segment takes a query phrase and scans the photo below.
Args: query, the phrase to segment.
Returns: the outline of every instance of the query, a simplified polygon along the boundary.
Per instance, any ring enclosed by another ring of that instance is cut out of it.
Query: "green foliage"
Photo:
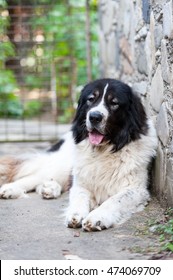
[[[36,100],[29,100],[31,101],[27,101],[25,104],[24,112],[24,116],[29,118],[34,117],[39,115],[43,105],[42,104],[40,101]]]
[[[20,117],[22,115],[23,111],[21,104],[18,98],[16,98],[16,96],[11,94],[10,96],[9,94],[7,99],[6,102],[2,101],[0,101],[0,116],[3,117]]]
[[[50,82],[52,75],[51,65],[54,64],[56,69],[56,87],[58,103],[58,112],[60,112],[59,122],[69,122],[74,112],[74,92],[78,86],[84,85],[87,81],[86,74],[87,70],[86,53],[86,34],[85,27],[86,15],[85,0],[78,1],[74,0],[61,0],[57,1],[43,0],[39,0],[35,2],[31,0],[25,0],[20,2],[23,4],[27,3],[33,5],[32,10],[33,15],[27,23],[31,27],[32,40],[32,44],[29,50],[24,55],[22,63],[23,71],[26,75],[23,81],[27,89],[42,88],[50,90]],[[18,117],[24,114],[25,118],[37,115],[44,105],[36,101],[31,101],[26,104],[23,110],[19,99],[15,94],[17,85],[13,73],[5,68],[5,62],[11,57],[15,57],[15,50],[7,35],[7,29],[10,24],[10,19],[7,12],[8,7],[6,0],[0,0],[0,13],[3,12],[3,16],[0,16],[0,96],[1,100],[0,111],[0,116],[6,115]],[[97,22],[97,10],[98,0],[90,0],[91,37],[93,70],[92,71],[93,79],[97,78],[98,72],[98,65]],[[42,34],[42,39],[40,42],[37,37],[38,34]],[[18,0],[14,0],[13,4],[19,4]]]
[[[0,16],[0,36],[1,40],[0,45],[0,117],[17,117],[21,116],[23,111],[21,103],[19,99],[15,93],[17,86],[15,78],[13,72],[5,68],[5,63],[6,59],[15,55],[14,48],[12,44],[8,39],[8,37],[6,37],[6,30],[9,24],[9,18],[8,18],[5,13],[3,16]],[[6,8],[6,1],[0,0],[0,12],[1,12],[5,11],[2,9]]]
[[[39,75],[35,75],[32,73],[28,73],[26,77],[25,78],[25,82],[29,89],[40,88],[42,88],[44,83],[44,77],[42,77],[42,76],[38,74]]]
[[[1,7],[4,8],[7,6],[6,0],[0,0],[0,9]]]
[[[77,67],[77,85],[84,84],[86,83],[86,44],[85,23],[86,19],[85,8],[85,1],[83,0],[79,2],[77,1],[70,0],[68,1],[58,1],[46,14],[32,19],[31,23],[33,30],[38,30],[41,28],[43,31],[45,41],[50,42],[50,46],[49,47],[42,45],[44,49],[44,56],[39,59],[45,59],[45,57],[51,61],[55,59],[66,58],[73,57],[76,59]],[[97,78],[98,72],[97,70],[98,66],[98,40],[96,35],[97,33],[97,14],[96,9],[97,5],[96,1],[91,1],[90,15],[91,23],[91,37],[92,47],[93,67],[93,75],[93,79]],[[35,12],[41,15],[42,11],[38,8],[36,8]],[[68,77],[70,74],[70,70],[69,68]],[[44,1],[46,4],[46,0]]]
[[[74,109],[72,107],[71,108],[67,102],[66,110],[63,110],[63,114],[60,114],[59,118],[58,116],[58,122],[62,124],[65,124],[71,122],[71,119],[74,114]]]
[[[14,93],[17,87],[15,79],[13,74],[12,71],[6,70],[1,70],[0,79],[0,117],[17,117],[21,116],[23,112],[22,105],[17,95]]]
[[[14,56],[15,52],[14,53],[14,49],[12,45],[9,41],[5,42],[1,42],[0,47],[0,59],[1,63],[5,61],[8,57],[13,56]]]
[[[43,33],[44,39],[48,44],[41,43],[40,46],[43,50],[43,55],[38,58],[36,48],[30,51],[30,55],[35,56],[36,63],[35,70],[39,63],[39,65],[44,63],[45,59],[49,62],[50,66],[53,62],[56,66],[57,90],[58,100],[60,101],[58,104],[58,112],[61,112],[60,117],[57,119],[61,122],[67,122],[71,119],[74,112],[71,95],[72,93],[70,88],[79,87],[77,86],[83,85],[87,82],[86,73],[87,69],[86,52],[86,34],[85,27],[86,15],[85,0],[77,1],[69,0],[67,1],[57,1],[48,12],[44,15],[42,10],[38,7],[34,10],[39,16],[32,19],[31,24],[34,31],[42,29]],[[93,79],[98,78],[98,48],[97,27],[97,1],[91,1],[90,9],[91,31],[92,53],[92,64],[93,62],[92,73]],[[40,73],[37,72],[37,78],[31,75],[27,77],[26,82],[28,86],[33,87],[37,84],[40,86],[42,82],[41,77],[41,72],[45,73],[45,69],[43,67]],[[47,76],[51,77],[52,73],[46,68]],[[62,105],[66,103],[66,106]]]
[[[173,208],[170,208],[166,211],[165,216],[165,221],[161,221],[159,225],[158,224],[156,230],[160,237],[160,241],[162,244],[162,248],[163,250],[167,250],[173,252]]]

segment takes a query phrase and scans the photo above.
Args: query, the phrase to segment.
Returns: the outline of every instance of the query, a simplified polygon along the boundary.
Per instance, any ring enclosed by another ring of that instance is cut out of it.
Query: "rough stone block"
[[[157,154],[155,161],[154,170],[154,189],[157,196],[158,197],[162,200],[164,200],[166,197],[165,183],[166,177],[166,164],[165,160],[166,156],[166,152],[167,151],[163,150],[159,142],[159,144]]]
[[[105,66],[107,62],[106,51],[106,42],[103,31],[100,29],[99,32],[99,42],[100,52],[101,54],[102,62],[104,65]]]
[[[163,38],[163,29],[161,24],[157,25],[156,24],[154,31],[154,38],[156,50],[157,49],[160,47],[162,38]]]
[[[132,14],[131,16],[130,5],[130,1],[125,0],[124,2],[125,2],[123,10],[123,32],[126,37],[129,37],[129,35],[131,27],[131,18]]]
[[[115,63],[115,58],[116,52],[114,51],[113,53],[112,50],[114,50],[116,45],[115,38],[115,33],[113,32],[112,31],[108,38],[107,43],[107,50],[106,48],[108,63],[110,65],[114,65]]]
[[[170,0],[170,1],[164,4],[163,7],[163,32],[165,37],[172,38],[173,36],[173,25],[172,8],[172,0]]]
[[[116,67],[110,66],[106,68],[108,69],[105,70],[105,77],[117,79],[119,78],[119,72],[114,68]]]
[[[151,4],[161,4],[159,5],[163,4],[164,1],[166,2],[166,0],[156,0],[152,0]]]
[[[167,196],[168,206],[173,207],[173,159],[169,159],[167,165],[167,175],[166,180],[167,192]]]
[[[165,147],[167,145],[169,137],[169,131],[168,118],[167,113],[166,102],[164,102],[161,106],[158,116],[157,120],[157,124],[156,127],[158,136]]]
[[[139,54],[137,60],[137,65],[138,71],[142,74],[143,74],[147,75],[148,73],[147,60],[146,55],[144,51],[145,46],[143,42],[141,42],[141,44],[140,42],[138,46],[139,52]]]
[[[150,27],[151,43],[151,52],[150,50],[151,54],[151,61],[152,65],[151,65],[152,67],[152,69],[155,64],[155,51],[156,53],[155,44],[154,35],[155,25],[155,21],[153,11],[151,11],[150,20]]]
[[[117,3],[113,1],[109,1],[111,0],[107,1],[103,1],[104,3],[104,10],[102,12],[102,25],[103,31],[105,35],[109,34],[112,30],[113,26],[116,24],[116,20],[117,16],[116,18]]]
[[[170,83],[171,79],[171,75],[168,62],[168,58],[166,45],[166,41],[164,38],[161,42],[161,60],[162,76],[164,81],[168,83]]]
[[[144,25],[137,33],[136,37],[135,35],[135,40],[138,41],[139,41],[146,38],[147,34],[147,27]]]
[[[122,53],[127,59],[131,64],[132,58],[131,51],[131,47],[128,41],[125,37],[122,37],[120,40],[119,46],[120,44],[120,49]]]
[[[141,0],[137,0],[135,11],[135,24],[136,22],[135,29],[137,33],[142,27],[143,27],[144,23],[142,11],[141,6]]]
[[[163,94],[164,88],[162,76],[161,69],[161,65],[159,64],[157,68],[154,76],[151,82],[151,90],[150,94],[151,98],[151,104],[155,111],[159,112],[161,104],[162,104],[163,100]]]
[[[114,64],[115,62],[115,67],[118,71],[119,70],[121,61],[120,53],[119,38],[119,34],[118,33],[114,34],[116,35],[115,38],[115,51],[114,49],[115,53],[115,59]]]
[[[172,139],[170,146],[170,151],[173,155],[173,141]]]
[[[127,59],[123,59],[122,66],[123,64],[123,71],[125,74],[132,75],[133,71],[133,67],[132,66]]]
[[[150,81],[151,79],[151,75],[152,71],[153,61],[152,56],[153,58],[152,52],[153,54],[152,45],[152,36],[150,30],[147,34],[147,36],[145,41],[145,45],[144,52],[142,52],[146,54],[146,59],[147,65],[146,63],[147,70],[147,74],[149,78]]]
[[[134,83],[133,86],[133,91],[139,95],[139,96],[143,95],[141,96],[146,96],[147,92],[147,82],[145,81],[140,81],[142,82]]]
[[[148,0],[142,0],[142,6],[143,18],[146,23],[150,23],[150,1]]]

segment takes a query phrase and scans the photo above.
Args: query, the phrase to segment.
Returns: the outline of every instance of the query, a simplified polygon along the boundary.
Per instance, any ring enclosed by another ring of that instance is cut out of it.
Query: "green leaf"
[[[173,252],[173,243],[170,242],[165,245],[165,249],[166,249]]]

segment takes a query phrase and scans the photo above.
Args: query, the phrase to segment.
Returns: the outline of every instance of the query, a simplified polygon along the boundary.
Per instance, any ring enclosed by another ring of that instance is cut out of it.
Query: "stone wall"
[[[156,125],[159,141],[158,151],[154,166],[154,190],[162,202],[166,202],[169,206],[173,206],[173,5],[172,0],[99,0],[100,29],[99,31],[100,41],[100,50],[101,70],[102,76],[120,79],[132,86],[135,92],[141,96],[149,114],[151,115]]]

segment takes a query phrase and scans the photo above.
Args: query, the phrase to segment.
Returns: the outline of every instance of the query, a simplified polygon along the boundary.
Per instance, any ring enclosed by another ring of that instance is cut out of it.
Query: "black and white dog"
[[[38,154],[15,157],[7,157],[1,160],[0,167],[0,198],[15,198],[25,196],[28,191],[36,190],[45,198],[55,198],[67,189],[70,175],[72,175],[72,187],[70,191],[69,205],[66,215],[66,225],[73,228],[80,227],[87,231],[97,230],[101,230],[123,222],[129,218],[132,214],[143,209],[150,197],[147,189],[148,179],[148,173],[147,168],[151,158],[155,156],[157,144],[157,140],[156,133],[151,121],[147,117],[144,109],[138,96],[134,94],[129,86],[119,81],[112,79],[101,79],[90,83],[84,87],[80,97],[76,114],[73,122],[72,129],[59,144],[51,148],[49,152]]]

